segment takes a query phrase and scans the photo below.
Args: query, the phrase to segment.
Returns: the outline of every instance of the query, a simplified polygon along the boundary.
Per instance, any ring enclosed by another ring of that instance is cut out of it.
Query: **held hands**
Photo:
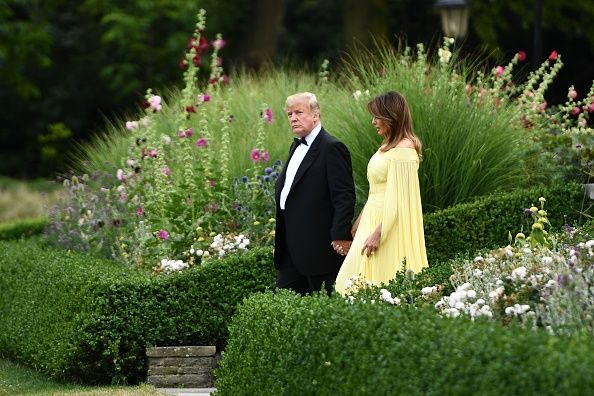
[[[335,251],[342,256],[346,256],[346,255],[350,249],[352,242],[353,241],[343,240],[336,240],[331,242],[331,244]]]
[[[367,254],[367,256],[373,255],[378,248],[381,237],[381,229],[379,226],[373,233],[368,236],[363,245],[363,249],[361,250],[361,254]]]

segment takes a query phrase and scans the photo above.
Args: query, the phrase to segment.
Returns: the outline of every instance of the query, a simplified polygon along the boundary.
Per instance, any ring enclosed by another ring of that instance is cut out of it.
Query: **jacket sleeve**
[[[350,154],[347,148],[342,142],[336,141],[329,145],[327,156],[327,178],[331,202],[334,212],[330,234],[332,240],[351,240],[352,237],[350,233],[354,211],[356,197],[352,172],[352,166]]]

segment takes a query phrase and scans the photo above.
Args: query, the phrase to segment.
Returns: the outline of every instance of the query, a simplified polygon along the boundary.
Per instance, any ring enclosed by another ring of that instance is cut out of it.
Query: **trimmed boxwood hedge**
[[[566,223],[577,225],[580,211],[588,209],[589,201],[584,202],[584,193],[580,184],[562,184],[504,193],[496,194],[479,198],[471,203],[461,204],[436,212],[431,213],[424,216],[424,226],[427,252],[430,265],[449,260],[460,254],[472,254],[481,249],[487,249],[504,246],[509,243],[508,238],[508,232],[514,236],[524,224],[524,231],[528,232],[527,223],[523,213],[524,209],[533,205],[539,206],[538,198],[542,196],[546,198],[545,209],[548,213],[548,218],[553,228],[559,229]],[[590,207],[590,213],[594,212]]]
[[[265,290],[275,285],[271,249],[258,249],[176,273],[154,276],[121,265],[117,263],[59,249],[47,247],[37,240],[25,240],[18,242],[0,242],[0,352],[3,356],[37,368],[57,379],[88,383],[136,383],[144,379],[145,371],[145,347],[169,345],[224,345],[227,337],[227,326],[239,303],[252,292]]]
[[[381,304],[347,304],[343,299],[320,296],[302,297],[287,292],[254,294],[240,307],[231,324],[229,341],[216,375],[216,395],[333,395],[582,395],[594,389],[594,341],[585,335],[571,338],[554,337],[542,331],[524,330],[514,326],[506,328],[494,323],[442,318],[432,311],[423,309],[407,309]]]
[[[0,240],[9,240],[18,239],[22,237],[30,237],[36,235],[42,234],[49,221],[48,219],[44,217],[33,218],[18,220],[0,224]]]

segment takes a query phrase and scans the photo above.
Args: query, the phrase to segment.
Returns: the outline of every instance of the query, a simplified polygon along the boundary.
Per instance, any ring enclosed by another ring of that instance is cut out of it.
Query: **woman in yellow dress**
[[[391,91],[376,97],[366,106],[373,118],[372,123],[383,140],[378,150],[371,158],[368,164],[367,173],[369,184],[369,195],[364,207],[354,224],[352,231],[354,239],[337,277],[336,290],[344,295],[354,275],[375,285],[389,282],[405,264],[405,268],[418,272],[428,266],[426,254],[418,173],[422,144],[414,134],[412,119],[406,99],[399,93]]]

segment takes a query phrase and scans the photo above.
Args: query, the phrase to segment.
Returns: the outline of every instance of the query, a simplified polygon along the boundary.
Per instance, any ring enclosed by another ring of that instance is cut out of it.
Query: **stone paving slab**
[[[157,388],[158,391],[166,395],[185,396],[209,396],[213,391],[214,393],[215,388]]]

